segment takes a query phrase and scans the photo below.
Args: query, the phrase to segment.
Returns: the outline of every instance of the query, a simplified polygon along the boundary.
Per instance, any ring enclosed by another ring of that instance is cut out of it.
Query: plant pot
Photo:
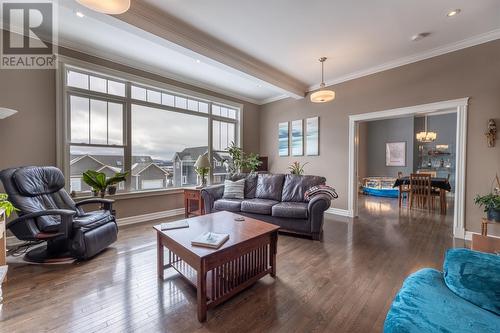
[[[490,208],[487,213],[487,216],[488,220],[498,222],[500,222],[500,209],[498,209]]]
[[[115,195],[117,191],[117,187],[115,186],[109,186],[107,190],[109,195]]]
[[[106,189],[104,189],[100,191],[100,197],[103,198],[104,198],[106,193]]]
[[[94,197],[97,197],[99,195],[99,191],[98,190],[94,190],[93,188],[92,193]]]

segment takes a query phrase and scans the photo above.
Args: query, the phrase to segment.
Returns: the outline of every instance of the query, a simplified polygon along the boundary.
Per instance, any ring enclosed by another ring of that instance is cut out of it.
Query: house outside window
[[[213,164],[210,173],[211,183],[223,181],[227,172],[223,162],[225,150],[233,141],[238,143],[241,107],[212,100],[207,96],[199,97],[166,89],[161,85],[144,85],[140,78],[107,74],[105,69],[100,73],[66,64],[61,66],[63,73],[65,109],[63,118],[67,119],[63,147],[64,165],[62,169],[71,178],[70,189],[76,192],[87,192],[91,190],[83,181],[83,172],[90,170],[104,172],[108,178],[119,172],[128,172],[127,182],[118,185],[118,192],[154,190],[197,185],[199,180],[193,166],[200,155],[207,154],[212,157]]]

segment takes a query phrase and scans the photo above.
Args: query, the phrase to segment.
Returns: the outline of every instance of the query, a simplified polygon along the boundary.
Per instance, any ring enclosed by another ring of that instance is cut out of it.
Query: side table
[[[497,223],[484,218],[483,217],[481,231],[481,235],[475,234],[472,235],[472,244],[471,249],[478,251],[492,253],[500,253],[500,238],[493,237],[487,236],[488,228],[488,224]]]
[[[186,218],[194,216],[199,216],[204,215],[205,211],[204,206],[204,202],[201,195],[201,189],[188,188],[190,189],[184,189],[184,196],[185,216]]]

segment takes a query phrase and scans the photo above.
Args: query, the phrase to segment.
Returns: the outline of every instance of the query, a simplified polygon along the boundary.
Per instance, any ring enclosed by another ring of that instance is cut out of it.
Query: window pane
[[[208,103],[200,102],[199,103],[199,111],[204,113],[208,113]]]
[[[194,111],[198,111],[198,102],[194,100],[188,100],[188,110]]]
[[[220,114],[221,109],[220,111],[220,106],[216,105],[212,105],[212,114],[220,116],[221,112]]]
[[[220,137],[221,143],[221,150],[227,150],[225,149],[229,146],[228,142],[227,127],[228,124],[224,122],[221,122],[221,131],[220,129],[221,135],[221,139]]]
[[[219,114],[223,117],[227,117],[228,115],[228,109],[224,107],[221,107],[221,114]]]
[[[70,140],[74,143],[89,143],[89,99],[75,96],[70,96],[70,105],[71,127]]]
[[[135,86],[132,86],[131,89],[131,94],[133,99],[141,100],[142,101],[146,101],[146,89]]]
[[[232,109],[229,109],[228,113],[228,117],[234,119],[236,119],[236,110]]]
[[[231,142],[235,142],[235,124],[231,123],[228,123],[228,144],[231,144]]]
[[[218,121],[213,121],[212,138],[213,136],[213,150],[223,150],[221,149],[220,138],[220,122]]]
[[[77,192],[88,192],[92,189],[83,180],[83,172],[89,170],[93,170],[105,173],[107,177],[111,177],[117,172],[124,172],[123,166],[124,156],[124,152],[123,148],[104,148],[90,147],[70,146],[70,168],[71,190]],[[125,188],[121,182],[119,188]]]
[[[225,179],[229,176],[228,163],[231,160],[229,154],[222,152],[214,152],[213,155],[212,167],[213,169],[213,182],[214,184],[223,183]]]
[[[105,93],[107,92],[107,80],[99,77],[90,76],[90,90]]]
[[[181,108],[183,109],[187,109],[187,99],[182,97],[176,96],[175,97],[175,107]]]
[[[132,159],[133,163],[132,174],[137,180],[131,183],[134,190],[143,190],[145,186],[157,186],[159,178],[165,180],[163,187],[197,186],[198,178],[194,168],[194,164],[199,156],[208,152],[208,122],[207,118],[136,105],[132,105]],[[145,179],[151,182],[143,182]]]
[[[123,105],[121,104],[108,102],[108,144],[113,145],[123,145]]]
[[[123,97],[125,97],[125,85],[124,83],[108,80],[108,94],[115,95]]]
[[[164,105],[171,106],[175,106],[175,99],[173,95],[162,93],[162,104]]]
[[[148,102],[161,104],[161,93],[157,91],[147,89],[147,100]]]
[[[67,80],[67,85],[70,86],[83,89],[89,89],[89,84],[88,79],[89,81],[88,75],[72,71],[68,71]]]
[[[90,143],[95,144],[107,144],[107,104],[105,101],[95,100],[90,100]]]

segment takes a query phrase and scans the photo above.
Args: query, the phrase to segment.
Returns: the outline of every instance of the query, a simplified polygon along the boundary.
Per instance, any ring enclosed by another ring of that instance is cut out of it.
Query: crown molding
[[[143,2],[133,1],[130,9],[123,14],[113,16],[120,20],[201,55],[211,59],[223,65],[232,68],[270,84],[284,91],[287,95],[298,99],[304,97],[307,89],[306,84],[275,68],[223,42],[163,11],[158,10],[152,6]]]
[[[259,101],[259,105],[262,105],[270,103],[276,101],[284,99],[290,97],[286,95],[279,95],[277,96],[276,96],[260,100]]]
[[[420,61],[442,55],[488,42],[495,40],[500,39],[500,29],[496,29],[491,31],[440,47],[436,48],[414,55],[397,59],[383,64],[348,74],[334,79],[328,80],[325,82],[326,86],[330,86],[377,73],[402,66]],[[319,84],[308,87],[308,91],[313,91],[319,89]]]

